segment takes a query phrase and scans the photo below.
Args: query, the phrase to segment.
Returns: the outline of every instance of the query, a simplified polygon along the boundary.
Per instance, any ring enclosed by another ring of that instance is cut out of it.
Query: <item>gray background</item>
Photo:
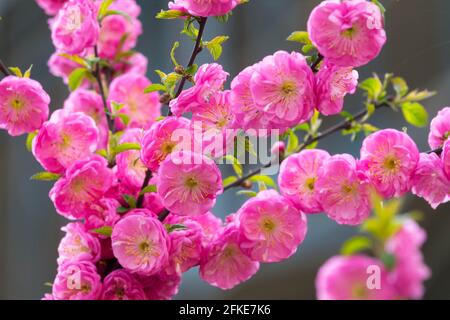
[[[0,135],[0,299],[38,299],[48,290],[43,283],[53,280],[55,274],[57,245],[62,234],[58,229],[67,222],[57,215],[47,196],[51,183],[29,181],[30,176],[41,169],[24,147],[25,137],[11,138],[3,131]],[[359,70],[362,80],[374,72],[381,74],[392,72],[405,78],[411,87],[429,88],[439,92],[425,104],[432,116],[442,107],[450,104],[450,0],[383,0],[387,10],[386,27],[389,41],[377,60]],[[311,299],[315,297],[314,282],[315,272],[326,259],[337,252],[343,241],[355,232],[354,228],[339,226],[322,215],[309,216],[309,231],[306,240],[294,257],[281,263],[264,265],[254,278],[230,291],[223,291],[213,288],[199,280],[196,269],[185,274],[178,298],[217,298]],[[212,21],[207,24],[206,39],[221,34],[231,35],[225,46],[221,62],[233,77],[243,68],[280,49],[293,50],[296,46],[283,40],[294,30],[305,30],[307,17],[312,8],[321,1],[315,0],[252,0],[250,3],[237,9],[227,25]],[[53,50],[45,14],[32,0],[0,0],[0,56],[8,65],[26,68],[33,63],[33,77],[41,82],[52,98],[52,109],[60,108],[68,92],[60,80],[49,74],[46,63]],[[433,269],[433,278],[426,283],[428,299],[450,299],[450,277],[447,273],[450,265],[450,226],[449,203],[432,212],[423,200],[407,197],[404,209],[419,209],[425,212],[424,225],[430,235],[424,249],[426,261]],[[145,30],[137,48],[150,58],[149,70],[170,68],[169,51],[174,40],[180,40],[181,22],[157,21],[153,17],[160,9],[166,8],[167,0],[137,0],[143,9],[141,17]],[[349,152],[357,155],[361,141],[350,143],[348,138],[336,135],[319,145],[333,153]],[[400,115],[383,109],[374,118],[373,123],[381,128],[406,126]],[[235,197],[230,190],[218,203],[214,211],[219,215],[234,212],[245,199]],[[426,138],[429,128],[419,129],[408,127],[408,131],[417,142],[421,150],[427,150]],[[346,109],[353,112],[362,108],[361,97],[356,95],[346,100]],[[183,46],[177,51],[178,61],[187,61],[192,43],[182,42]],[[209,62],[209,55],[204,53],[199,56],[199,62]],[[332,124],[337,118],[330,117],[324,127]],[[151,79],[156,80],[155,73],[149,72]]]

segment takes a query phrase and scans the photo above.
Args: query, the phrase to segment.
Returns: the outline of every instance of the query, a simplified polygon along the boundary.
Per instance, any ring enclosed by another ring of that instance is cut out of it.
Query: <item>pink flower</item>
[[[278,262],[288,258],[296,252],[297,248],[304,240],[307,230],[307,224],[305,215],[299,211],[284,197],[280,195],[274,190],[267,190],[259,193],[257,197],[252,198],[244,203],[237,213],[237,218],[240,232],[243,237],[240,245],[242,250],[254,261],[265,262]]]
[[[442,160],[434,153],[429,154],[421,153],[417,167],[412,177],[412,193],[425,199],[430,204],[433,209],[435,209],[441,204],[450,201],[450,181],[444,171]]]
[[[120,218],[120,216],[117,212],[117,210],[120,206],[120,204],[117,200],[109,198],[103,198],[91,204],[88,209],[85,216],[85,228],[88,230],[96,229],[107,226],[113,227]]]
[[[258,108],[252,96],[250,88],[250,81],[252,76],[255,71],[255,66],[251,66],[246,68],[235,77],[231,83],[231,109],[234,114],[234,127],[242,129],[250,133],[263,136],[268,134],[271,127],[271,117]],[[260,130],[261,129],[266,129],[266,131]]]
[[[197,215],[205,213],[214,206],[217,195],[222,193],[223,189],[221,175],[220,171],[215,163],[210,159],[199,154],[188,151],[179,151],[171,154],[162,162],[158,172],[157,190],[162,199],[163,204],[170,212],[180,215]]]
[[[444,171],[446,174],[448,179],[450,179],[450,140],[447,140],[444,144],[443,150],[441,154],[441,156],[443,164]]]
[[[141,158],[144,164],[150,169],[155,172],[159,167],[160,163],[171,153],[174,151],[187,150],[191,150],[190,123],[188,119],[181,117],[168,117],[153,124],[150,129],[146,131],[142,141]]]
[[[173,2],[169,2],[169,8],[172,10],[177,10],[189,13],[190,15],[202,17],[216,16],[220,16],[224,15],[228,13],[236,7],[240,2],[239,0],[174,0]]]
[[[81,112],[91,117],[94,121],[96,125],[99,130],[99,148],[106,148],[108,141],[109,131],[106,117],[104,107],[101,96],[94,91],[83,89],[77,89],[71,93],[64,103],[64,108],[68,113]]]
[[[99,240],[92,234],[86,231],[85,226],[79,222],[66,224],[61,230],[67,234],[65,236],[61,241],[58,248],[59,257],[58,258],[58,264],[61,264],[67,261],[81,261],[83,260],[95,263],[100,259],[101,248]]]
[[[316,75],[316,86],[317,108],[323,115],[332,115],[342,111],[345,94],[353,94],[356,90],[358,83],[358,72],[350,67],[340,67],[327,63],[319,69],[319,71]]]
[[[59,266],[57,275],[53,283],[52,295],[55,300],[95,300],[101,297],[102,287],[101,278],[97,271],[95,266],[92,262],[86,261],[74,261],[72,262],[67,262]]]
[[[135,276],[124,269],[120,269],[114,271],[107,275],[103,282],[103,291],[101,299],[104,300],[146,300],[146,296],[141,284]]]
[[[311,40],[318,50],[327,60],[336,65],[346,67],[358,67],[366,64],[375,58],[380,52],[386,40],[386,34],[384,28],[384,20],[380,10],[377,5],[369,1],[363,0],[355,0],[345,1],[331,0],[329,1],[324,1],[315,8],[310,15],[308,22],[308,32]]]
[[[163,224],[155,218],[150,216],[145,216],[141,214],[133,214],[123,218],[114,226],[111,238],[114,255],[122,266],[132,272],[144,275],[151,275],[159,272],[168,262],[169,238],[166,230]]]
[[[254,67],[254,72],[250,81],[250,88],[253,98],[259,109],[269,117],[274,125],[273,127],[282,130],[306,121],[312,116],[315,103],[314,88],[314,76],[303,55],[299,53],[293,52],[290,54],[284,51],[278,51],[274,55],[266,57]]]
[[[70,0],[36,0],[36,3],[44,10],[47,15],[53,15],[57,14],[59,10],[63,7],[65,3],[69,1]]]
[[[259,269],[259,263],[250,259],[240,248],[240,239],[239,230],[234,224],[230,224],[219,232],[217,236],[208,246],[204,252],[200,266],[200,277],[205,281],[211,285],[225,290],[230,289],[242,282],[244,282],[251,278]]]
[[[202,229],[202,244],[205,248],[212,240],[216,238],[217,235],[221,229],[223,224],[222,220],[209,211],[203,214],[194,216],[190,216],[189,219],[199,223]]]
[[[394,298],[394,291],[388,280],[388,276],[381,262],[373,258],[360,255],[352,256],[334,256],[327,261],[320,268],[316,278],[316,294],[318,299],[323,300],[390,300]],[[375,279],[379,278],[379,284]],[[371,277],[374,278],[373,282]]]
[[[95,202],[101,199],[108,189],[112,186],[113,178],[113,173],[107,166],[106,160],[100,156],[94,155],[92,157],[74,162],[72,166],[67,169],[65,176],[58,180],[50,191],[49,195],[55,206],[58,213],[70,219],[78,219],[84,217]]]
[[[328,216],[340,224],[357,225],[363,222],[369,216],[371,209],[369,198],[368,186],[364,181],[358,172],[356,160],[350,155],[346,154],[332,156],[324,161],[318,172],[317,180],[315,184],[315,188],[318,192],[317,199]]]
[[[400,196],[411,189],[411,177],[417,165],[419,158],[418,148],[412,139],[405,133],[392,129],[385,129],[374,133],[367,137],[362,144],[361,153],[361,166],[378,192],[386,198],[390,198],[394,196]]]
[[[99,34],[99,24],[97,20],[97,11],[92,0],[69,0],[58,13],[51,25],[53,43],[58,50],[70,54],[82,54],[87,49],[94,46],[96,44]]]
[[[299,153],[291,155],[282,162],[280,169],[280,173],[278,177],[278,181],[281,193],[292,201],[296,207],[306,213],[317,213],[322,211],[322,207],[317,198],[318,191],[315,185],[320,167],[321,167],[323,162],[329,158],[329,154],[325,151],[316,149],[311,150],[304,150]]]
[[[114,65],[114,68],[117,72],[122,73],[130,73],[134,74],[145,75],[147,72],[148,64],[148,60],[146,56],[139,52],[136,52],[129,57],[124,57],[120,63]]]
[[[441,147],[444,143],[450,136],[450,107],[445,107],[439,111],[436,117],[431,120],[430,127],[430,131],[428,139],[429,144],[431,148],[435,149]]]
[[[140,159],[140,150],[130,150],[123,152],[119,153],[116,157],[117,169],[117,176],[120,181],[120,183],[134,192],[138,192],[142,185],[145,177],[145,173],[147,169],[144,165]],[[135,128],[127,130],[122,136],[120,140],[120,144],[127,143],[135,143],[140,144],[144,132],[140,129]]]
[[[48,119],[50,98],[38,82],[31,79],[12,76],[7,76],[0,81],[0,128],[7,130],[10,135],[15,136],[32,132],[40,128],[45,120]]]
[[[401,228],[386,244],[386,251],[395,256],[395,266],[389,275],[390,280],[395,288],[397,296],[401,298],[407,298],[420,299],[424,293],[424,289],[423,282],[430,277],[431,273],[429,269],[424,262],[420,248],[426,239],[426,233],[417,223],[408,218],[403,224]]]
[[[229,74],[224,71],[221,65],[215,63],[211,64],[205,64],[200,66],[194,78],[195,85],[192,87],[183,91],[178,98],[171,100],[170,105],[171,110],[175,115],[179,116],[187,112],[195,112],[196,109],[208,103],[211,96],[221,90]]]
[[[123,104],[123,108],[118,111],[118,113],[128,116],[129,120],[127,127],[132,128],[142,128],[146,129],[161,115],[160,110],[159,94],[156,92],[146,94],[143,90],[152,83],[145,76],[137,74],[130,74],[128,73],[115,78],[112,82],[110,87],[109,100],[116,103]],[[121,119],[117,117],[116,122],[116,126],[118,129],[122,129],[126,126]]]
[[[115,0],[108,9],[113,10],[117,10],[128,14],[128,17],[116,14],[105,17],[102,21],[100,29],[98,44],[99,56],[106,59],[113,59],[121,52],[126,52],[136,47],[137,39],[143,32],[141,22],[137,18],[140,13],[140,6],[133,0]]]
[[[50,56],[48,63],[47,63],[51,74],[57,77],[62,78],[65,84],[68,84],[68,78],[71,73],[76,69],[83,66],[73,61],[66,57],[62,56],[60,52],[55,52]],[[79,87],[83,88],[87,88],[89,84],[89,79],[84,79]]]
[[[164,273],[161,273],[146,277],[140,277],[140,281],[142,284],[148,300],[169,300],[178,293],[179,288],[181,281],[181,275],[175,274],[169,276]]]
[[[45,122],[37,135],[33,141],[33,154],[41,165],[48,171],[56,173],[61,173],[76,161],[84,159],[90,156],[97,148],[99,137],[99,131],[93,119],[81,112],[69,113],[64,110],[57,110],[52,115],[49,121]]]

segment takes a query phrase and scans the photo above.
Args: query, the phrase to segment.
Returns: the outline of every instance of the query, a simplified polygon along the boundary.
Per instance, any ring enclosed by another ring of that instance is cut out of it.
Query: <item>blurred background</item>
[[[63,233],[58,229],[68,221],[57,215],[48,196],[51,183],[30,181],[29,177],[42,169],[24,147],[26,137],[12,138],[2,131],[0,135],[0,299],[39,299],[50,290],[44,283],[53,281],[56,270],[57,245]],[[441,107],[450,104],[450,0],[381,0],[387,9],[386,22],[388,41],[378,59],[358,70],[362,80],[375,72],[381,75],[389,71],[404,77],[411,88],[427,88],[439,92],[436,96],[424,102],[432,118]],[[342,243],[355,232],[355,228],[340,226],[322,215],[308,216],[309,230],[305,241],[293,257],[281,263],[263,265],[255,277],[229,291],[221,291],[199,280],[197,268],[185,274],[178,298],[193,299],[315,299],[314,279],[317,269],[328,258],[337,253]],[[212,18],[206,28],[206,39],[225,34],[230,36],[220,61],[232,77],[245,67],[278,50],[293,50],[298,48],[284,39],[294,30],[306,30],[307,17],[319,0],[253,0],[237,9],[227,24],[219,24]],[[32,77],[41,82],[52,98],[51,109],[60,108],[68,92],[61,80],[50,75],[46,63],[53,51],[46,16],[33,0],[0,0],[0,57],[8,65],[25,69],[33,63]],[[450,204],[442,205],[434,212],[423,200],[412,197],[405,198],[404,211],[416,209],[425,212],[422,224],[428,232],[428,239],[423,249],[426,263],[431,267],[434,276],[426,282],[426,299],[450,299],[450,293],[450,219]],[[178,61],[187,61],[193,45],[179,35],[183,22],[154,20],[155,13],[167,7],[166,0],[136,0],[142,7],[141,20],[145,28],[137,49],[149,58],[149,78],[157,80],[154,69],[171,70],[169,51],[174,41],[180,40],[183,46],[177,50]],[[406,126],[421,150],[428,150],[427,142],[428,128],[419,129],[407,126],[399,113],[382,109],[373,118],[373,124],[381,128],[392,127],[399,129]],[[337,134],[318,145],[334,153],[351,153],[358,156],[361,138],[350,144],[349,138]],[[219,201],[213,212],[221,216],[234,212],[245,199],[228,191]],[[346,99],[345,109],[352,112],[363,108],[362,97],[357,94]],[[199,63],[211,61],[207,52],[199,55]],[[340,119],[330,116],[323,128]]]

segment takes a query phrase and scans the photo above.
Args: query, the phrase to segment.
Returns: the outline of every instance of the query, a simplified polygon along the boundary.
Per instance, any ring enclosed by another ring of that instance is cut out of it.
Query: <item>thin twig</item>
[[[5,76],[9,76],[12,75],[12,74],[8,68],[6,66],[0,58],[0,72],[2,72]]]
[[[137,209],[142,207],[145,196],[145,195],[142,191],[147,187],[152,177],[152,173],[151,171],[147,169],[146,171],[144,180],[142,185],[140,194],[139,194],[136,204]]]

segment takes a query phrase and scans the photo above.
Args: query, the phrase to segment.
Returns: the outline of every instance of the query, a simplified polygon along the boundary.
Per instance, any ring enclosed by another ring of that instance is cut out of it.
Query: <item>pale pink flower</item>
[[[396,290],[397,296],[401,298],[421,299],[424,293],[424,287],[423,282],[429,278],[431,274],[430,270],[423,261],[423,256],[420,249],[426,239],[426,233],[412,218],[404,221],[400,230],[393,236],[388,241],[386,245],[386,251],[394,255],[395,259],[395,264],[394,269],[389,273],[389,278]]]
[[[53,113],[49,121],[46,121],[33,141],[33,146],[32,150],[34,155],[40,164],[48,171],[56,173],[61,173],[76,161],[84,159],[93,154],[97,148],[99,137],[99,130],[92,118],[81,112],[69,113],[65,110],[59,109]]]
[[[237,223],[241,234],[243,238],[240,245],[241,249],[253,260],[261,262],[278,262],[288,258],[295,253],[298,247],[304,239],[307,231],[307,225],[306,216],[294,207],[290,201],[273,190],[261,191],[257,196],[246,201],[236,214]]]
[[[59,266],[57,275],[53,283],[53,288],[52,293],[54,300],[95,300],[99,299],[102,292],[102,287],[101,278],[97,271],[95,266],[92,262],[86,261],[69,261]]]
[[[92,205],[101,199],[108,189],[112,186],[113,178],[113,173],[107,166],[106,160],[102,157],[95,155],[92,157],[74,162],[72,166],[68,168],[64,176],[58,180],[50,191],[49,195],[55,206],[58,213],[70,219],[78,219],[87,215]]]
[[[144,75],[126,73],[116,78],[112,81],[108,99],[112,102],[123,104],[123,107],[116,113],[128,115],[129,121],[127,127],[132,128],[142,128],[146,129],[150,127],[153,122],[161,115],[159,98],[159,94],[157,92],[147,93],[149,94],[144,93],[144,89],[152,83]],[[116,126],[118,129],[122,129],[126,126],[121,119],[117,116],[116,121]]]
[[[435,149],[441,147],[444,143],[450,136],[450,107],[445,107],[439,111],[435,118],[433,118],[430,124],[430,132],[428,138],[428,142],[431,148]]]
[[[60,52],[55,52],[50,57],[47,64],[49,68],[50,73],[55,76],[63,79],[64,84],[68,84],[68,80],[69,76],[75,69],[83,67],[83,66],[72,60],[66,57],[62,56]],[[89,84],[89,79],[83,79],[80,85],[80,88],[87,88]]]
[[[388,279],[388,275],[383,265],[379,260],[361,255],[355,255],[353,256],[335,256],[326,261],[320,268],[316,277],[316,291],[317,299],[322,300],[391,300],[395,298],[394,294],[394,290]],[[379,283],[376,283],[376,279],[379,279]],[[371,282],[371,275],[374,280]]]
[[[138,192],[142,186],[147,168],[145,167],[140,158],[140,150],[129,150],[120,153],[116,156],[117,170],[116,176],[125,187],[128,188],[134,192]],[[120,144],[127,143],[136,143],[140,145],[143,134],[143,130],[135,128],[136,129],[128,129],[122,136],[120,140]]]
[[[434,153],[429,154],[421,153],[419,162],[412,176],[412,193],[425,199],[434,210],[441,204],[450,201],[450,181],[444,171],[443,163],[439,156]]]
[[[225,290],[230,289],[241,283],[246,281],[252,277],[259,269],[259,263],[250,259],[240,248],[240,233],[238,228],[234,224],[230,224],[218,233],[217,236],[205,249],[200,266],[200,277],[205,281],[211,285]]]
[[[116,199],[108,198],[103,198],[89,205],[88,209],[85,215],[85,229],[89,230],[101,228],[107,226],[112,228],[119,219],[120,219],[120,215],[117,213],[117,209],[120,207],[120,203]],[[100,234],[99,237],[103,237]]]
[[[205,64],[200,66],[194,77],[195,85],[190,88],[183,91],[182,92],[179,97],[170,101],[170,108],[174,115],[179,116],[187,112],[194,112],[198,108],[208,104],[210,97],[221,90],[229,74],[223,70],[222,66],[216,63],[211,64]]]
[[[318,172],[318,176],[315,184],[315,188],[318,192],[317,199],[328,216],[340,224],[357,225],[363,222],[369,216],[371,209],[369,198],[369,188],[364,178],[358,170],[356,161],[351,155],[345,154],[332,156],[324,161]]]
[[[88,232],[83,224],[79,222],[73,222],[75,223],[70,223],[60,229],[67,234],[61,239],[58,249],[59,256],[57,260],[59,265],[67,261],[79,261],[84,260],[96,263],[100,258],[101,248],[99,240],[93,234]]]
[[[187,118],[179,117],[168,117],[153,124],[150,129],[146,131],[142,141],[141,158],[144,164],[150,169],[155,172],[159,167],[160,163],[171,153],[174,151],[187,150],[191,150],[190,122]]]
[[[410,190],[411,186],[411,177],[417,165],[419,158],[419,152],[417,147],[413,140],[405,133],[392,129],[385,129],[376,132],[368,136],[363,142],[361,150],[361,167],[367,175],[379,194],[386,198],[390,198],[394,196],[400,196]]]
[[[103,282],[103,291],[101,299],[104,300],[146,300],[146,296],[141,284],[136,277],[125,269],[120,269],[112,272],[106,276]]]
[[[7,130],[10,135],[15,136],[32,132],[40,128],[45,120],[48,119],[50,98],[48,94],[45,92],[40,83],[32,79],[13,76],[7,76],[0,81],[0,128]]]
[[[168,251],[170,247],[169,237],[163,224],[154,217],[144,215],[139,213],[135,213],[125,217],[114,226],[111,238],[114,255],[122,266],[132,272],[144,275],[151,275],[159,272],[168,262]]]
[[[175,0],[168,3],[171,10],[177,10],[188,13],[194,16],[204,17],[215,16],[220,16],[224,15],[228,13],[236,7],[240,2],[240,0]]]
[[[448,179],[450,179],[450,140],[447,140],[444,144],[443,151],[442,149],[441,157],[443,164],[444,171],[446,174]]]
[[[162,199],[163,205],[171,212],[178,215],[196,215],[205,213],[213,207],[215,203],[217,195],[222,193],[223,189],[220,170],[212,160],[202,155],[188,151],[179,151],[171,154],[162,162],[158,172],[157,190]]]
[[[358,85],[358,72],[350,67],[339,67],[329,63],[325,63],[316,75],[316,85],[315,89],[317,100],[317,108],[323,115],[332,115],[340,112],[343,108],[344,98],[346,94],[352,94],[355,92]]]
[[[325,151],[317,149],[310,150],[304,150],[299,153],[291,155],[282,162],[278,179],[281,193],[292,201],[296,207],[306,213],[317,213],[322,211],[322,207],[317,198],[318,191],[315,185],[320,167],[325,160],[329,158],[330,155]]]
[[[274,128],[283,130],[287,128],[309,120],[313,113],[315,103],[314,86],[314,75],[307,63],[305,57],[299,53],[295,52],[290,53],[283,51],[278,51],[272,55],[264,58],[261,62],[254,66],[254,72],[250,81],[250,89],[254,100],[258,108],[265,113],[270,118]]]
[[[363,0],[353,0],[345,1],[331,0],[320,3],[311,13],[308,22],[308,32],[311,40],[325,58],[332,63],[339,66],[348,67],[358,67],[366,64],[375,58],[380,52],[386,41],[386,33],[384,29],[384,20],[380,10],[377,5],[369,1]]]
[[[97,20],[97,11],[93,1],[89,0],[69,0],[58,13],[51,25],[53,43],[58,50],[70,54],[82,54],[85,50],[94,46],[98,40],[99,32],[99,24]]]
[[[148,300],[171,300],[178,292],[181,281],[181,275],[179,274],[168,275],[164,272],[145,277],[139,276],[140,282],[143,286]]]
[[[44,10],[47,15],[56,15],[60,9],[64,6],[65,3],[69,1],[70,0],[36,0],[36,3]]]
[[[105,112],[104,107],[101,96],[94,91],[83,89],[77,89],[71,93],[64,103],[64,108],[68,113],[81,112],[89,116],[93,119],[99,130],[99,148],[106,148],[108,142],[109,132],[108,125]]]

